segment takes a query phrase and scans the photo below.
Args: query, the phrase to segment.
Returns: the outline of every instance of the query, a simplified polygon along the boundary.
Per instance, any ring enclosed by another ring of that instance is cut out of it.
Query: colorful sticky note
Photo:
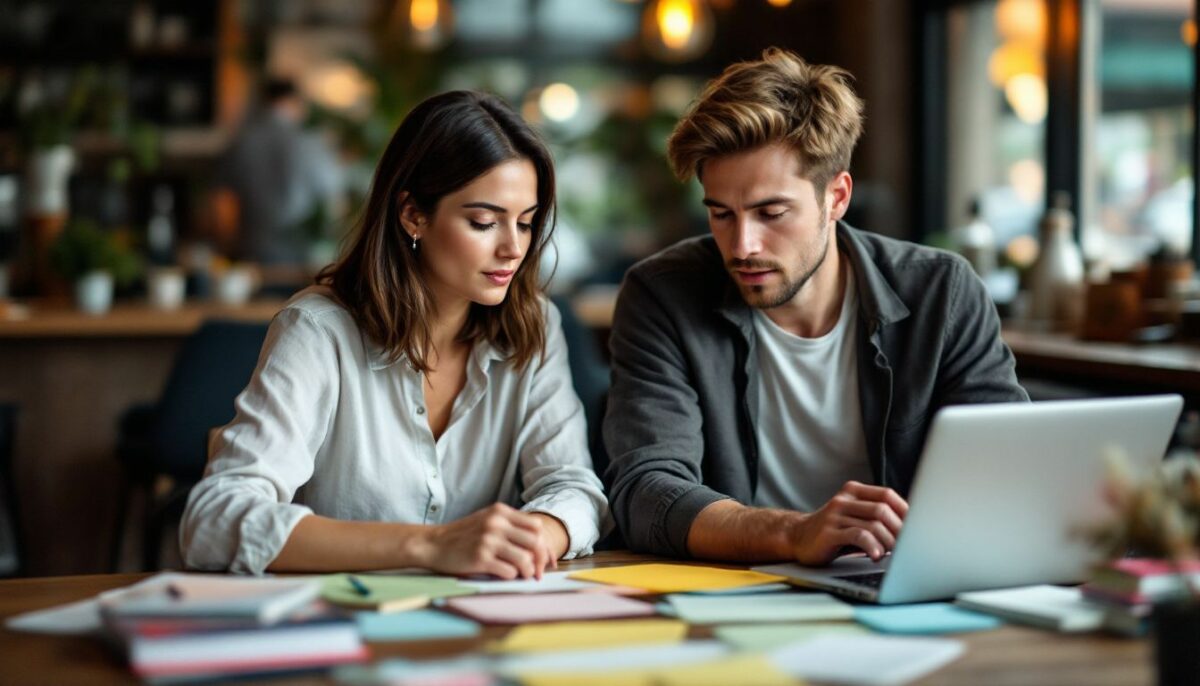
[[[457,579],[450,577],[405,575],[359,575],[355,577],[369,592],[364,595],[347,578],[351,575],[338,574],[323,576],[321,594],[324,599],[337,604],[354,607],[381,609],[393,604],[399,610],[407,599],[422,598],[428,599],[475,594],[476,590],[459,584]]]
[[[541,579],[489,580],[464,580],[459,584],[472,588],[483,594],[516,593],[542,593],[580,591],[601,588],[605,588],[591,583],[568,578],[569,572],[546,572]]]
[[[797,681],[772,664],[765,655],[742,654],[710,662],[669,668],[656,673],[654,682],[655,686],[725,686],[729,684],[738,684],[742,686],[795,686]]]
[[[791,592],[732,596],[694,595],[674,594],[667,599],[675,610],[678,617],[690,623],[700,624],[747,622],[807,621],[853,619],[854,607],[825,593],[809,593]]]
[[[654,615],[656,609],[650,604],[618,595],[595,593],[554,593],[556,594],[478,596],[452,599],[447,602],[447,606],[456,611],[488,624],[520,624],[532,622],[612,618]]]
[[[923,603],[882,607],[862,606],[855,609],[855,620],[879,632],[895,634],[941,634],[987,630],[997,628],[1003,622],[995,617],[963,609],[947,603]]]
[[[687,624],[676,620],[625,620],[565,622],[516,627],[492,647],[499,652],[527,652],[553,650],[606,647],[635,644],[671,643],[683,640],[687,632]]]
[[[445,639],[477,636],[481,630],[480,624],[468,619],[433,610],[415,610],[401,613],[385,613],[363,612],[357,613],[355,617],[361,636],[368,641],[399,641]]]
[[[571,574],[572,578],[603,583],[641,588],[651,593],[670,593],[737,588],[783,581],[784,577],[746,570],[728,569],[695,565],[652,563],[582,570]]]
[[[744,654],[688,665],[622,670],[590,674],[581,674],[574,672],[548,673],[521,676],[520,681],[525,686],[726,686],[733,683],[742,686],[795,686],[798,682],[774,666],[766,656]]]
[[[747,651],[769,651],[787,645],[829,635],[870,635],[870,631],[861,625],[851,622],[807,622],[798,624],[734,625],[713,627],[714,636],[738,650]]]

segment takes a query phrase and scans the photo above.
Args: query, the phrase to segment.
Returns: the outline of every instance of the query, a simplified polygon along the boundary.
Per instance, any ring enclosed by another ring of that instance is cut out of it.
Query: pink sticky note
[[[524,595],[466,596],[447,600],[447,607],[487,624],[517,624],[531,622],[596,619],[655,615],[656,611],[651,604],[616,595],[603,593],[550,593],[546,594]]]

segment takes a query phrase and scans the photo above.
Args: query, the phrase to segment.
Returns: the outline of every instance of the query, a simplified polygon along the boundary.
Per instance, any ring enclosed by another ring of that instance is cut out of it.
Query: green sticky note
[[[769,624],[731,625],[714,627],[713,633],[716,638],[738,650],[761,651],[770,651],[786,645],[826,635],[868,635],[872,633],[861,625],[851,622],[806,622],[795,624]]]
[[[460,585],[457,579],[451,577],[408,575],[353,575],[370,591],[365,595],[351,584],[346,574],[323,576],[321,596],[332,603],[353,607],[374,608],[401,603],[406,600],[423,598],[429,600],[440,598],[474,594],[476,589]]]

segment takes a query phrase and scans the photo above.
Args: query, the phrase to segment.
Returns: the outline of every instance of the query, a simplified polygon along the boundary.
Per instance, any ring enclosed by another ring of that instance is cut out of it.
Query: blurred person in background
[[[272,264],[307,265],[309,247],[318,235],[331,218],[341,216],[343,173],[334,151],[319,133],[303,127],[309,107],[291,80],[269,77],[263,84],[261,108],[247,119],[232,141],[220,164],[217,183],[219,187],[236,198],[237,229],[219,228],[221,250],[235,260]],[[218,202],[227,202],[218,189]]]

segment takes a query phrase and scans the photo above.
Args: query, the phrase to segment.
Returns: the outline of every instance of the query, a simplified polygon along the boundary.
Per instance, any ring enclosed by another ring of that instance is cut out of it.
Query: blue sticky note
[[[855,608],[855,619],[860,623],[876,631],[891,634],[937,634],[967,632],[993,629],[1001,625],[1001,620],[992,616],[965,610],[948,603],[925,603],[884,607],[860,606]]]
[[[397,641],[420,640],[472,637],[480,634],[480,625],[472,620],[433,610],[413,610],[408,612],[390,613],[360,612],[355,615],[359,631],[365,641]]]

